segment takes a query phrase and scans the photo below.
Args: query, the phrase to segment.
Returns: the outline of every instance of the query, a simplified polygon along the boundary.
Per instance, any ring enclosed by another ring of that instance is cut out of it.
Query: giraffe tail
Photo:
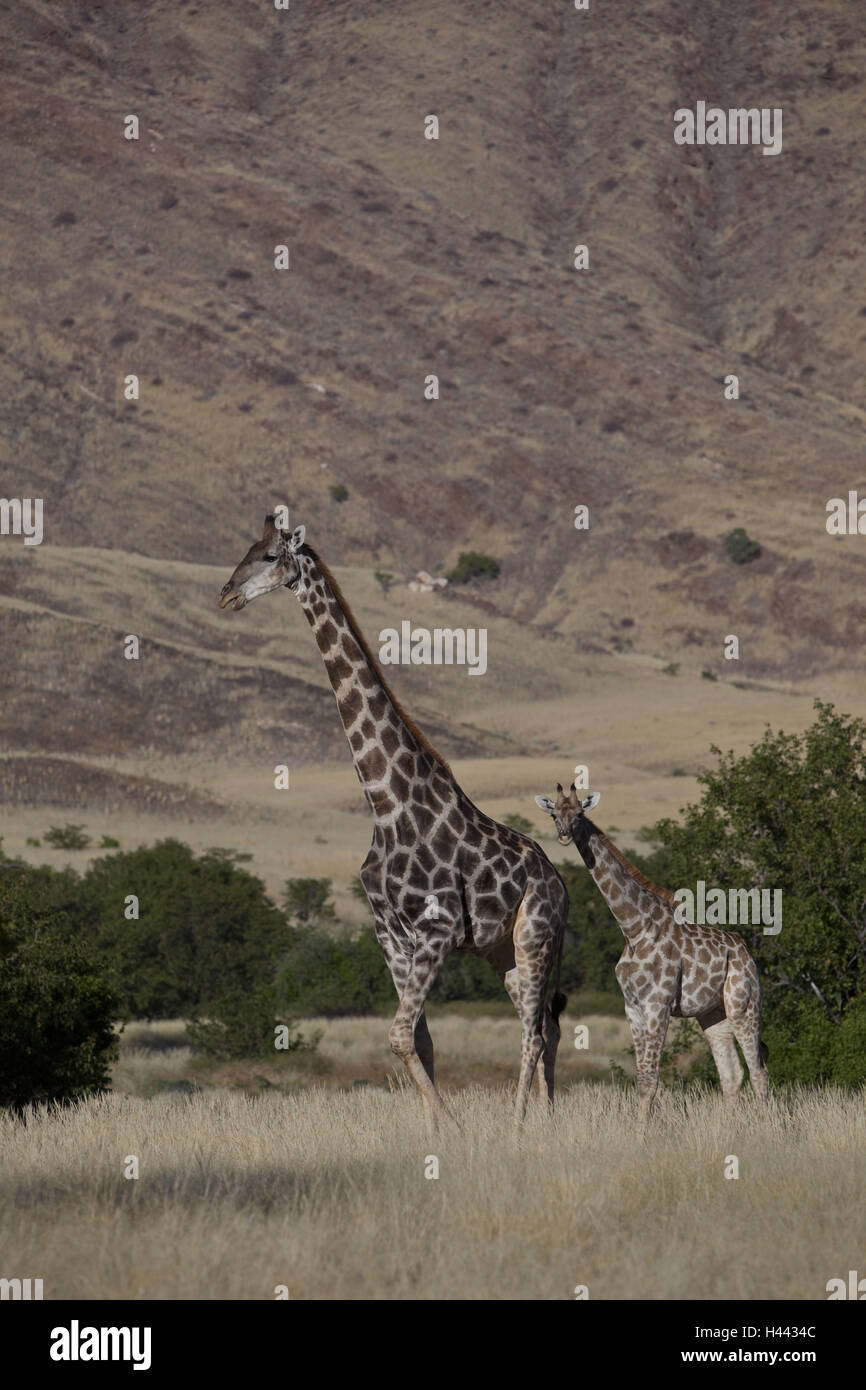
[[[550,1008],[554,1021],[558,1022],[559,1018],[567,1003],[567,996],[560,991],[560,978],[562,958],[564,943],[564,929],[561,934],[556,965],[553,997],[551,1001]]]
[[[550,1007],[553,1018],[557,1022],[568,1001],[567,996],[557,990],[553,996]]]

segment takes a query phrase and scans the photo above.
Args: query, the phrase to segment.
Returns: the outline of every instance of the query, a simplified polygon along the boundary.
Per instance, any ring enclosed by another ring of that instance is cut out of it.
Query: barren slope
[[[367,830],[332,701],[306,627],[291,604],[266,600],[236,618],[215,610],[215,593],[275,502],[284,501],[339,572],[369,636],[398,621],[489,627],[489,674],[401,668],[393,684],[457,767],[492,763],[466,790],[515,810],[543,775],[592,759],[626,831],[679,804],[692,784],[668,782],[673,768],[694,772],[712,740],[745,744],[767,720],[802,728],[816,693],[863,714],[863,538],[827,536],[825,501],[866,484],[862,447],[866,308],[861,272],[865,37],[857,8],[830,0],[808,7],[770,0],[752,17],[723,2],[608,3],[585,14],[545,3],[297,5],[284,14],[257,4],[21,4],[4,12],[0,191],[5,274],[0,315],[1,493],[45,498],[45,544],[0,537],[0,738],[5,755],[6,847],[16,849],[55,812],[110,814],[128,837],[169,828],[213,844],[213,821],[239,844],[254,840],[270,875],[291,864],[352,863]],[[784,108],[784,152],[673,145],[673,110],[699,101]],[[470,547],[500,559],[500,580],[446,596],[381,591],[373,572],[442,571]],[[267,791],[275,761],[321,770],[302,804]],[[764,546],[760,560],[734,567],[721,542],[738,525]],[[122,637],[141,635],[142,661],[123,661]],[[727,633],[741,638],[740,663],[721,659]],[[590,270],[571,268],[576,243],[589,245]],[[126,114],[139,114],[141,140],[122,138]],[[126,374],[140,376],[140,401],[123,400]],[[347,776],[333,805],[326,764]],[[742,398],[725,401],[722,380],[737,373]],[[427,114],[440,116],[439,142],[422,138]],[[274,246],[290,247],[290,271],[274,270]],[[573,529],[578,503],[590,506],[590,531]],[[424,377],[439,376],[441,399],[424,400]]]

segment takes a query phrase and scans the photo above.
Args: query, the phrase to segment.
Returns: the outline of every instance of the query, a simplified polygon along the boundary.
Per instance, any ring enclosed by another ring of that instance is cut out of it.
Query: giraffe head
[[[304,544],[305,528],[300,526],[290,533],[277,528],[274,514],[266,516],[262,539],[252,545],[220,592],[218,603],[221,608],[230,606],[235,610],[241,609],[251,600],[282,586],[296,587],[302,571],[296,554]]]
[[[560,844],[567,845],[572,842],[572,831],[579,819],[588,811],[593,809],[600,800],[600,793],[592,793],[582,800],[573,783],[565,794],[561,784],[557,784],[555,800],[541,794],[535,797],[536,804],[543,810],[548,812],[553,818]]]

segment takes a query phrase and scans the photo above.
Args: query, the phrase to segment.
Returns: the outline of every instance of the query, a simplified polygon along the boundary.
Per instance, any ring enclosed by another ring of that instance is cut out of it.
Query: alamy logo
[[[470,675],[483,675],[487,668],[487,629],[437,629],[413,628],[409,620],[402,620],[399,634],[393,627],[379,632],[379,659],[382,665],[399,664],[468,665]]]
[[[842,1300],[851,1300],[862,1301],[866,1300],[866,1278],[859,1278],[857,1270],[849,1270],[847,1285],[844,1279],[838,1277],[830,1279],[825,1286],[829,1301]]]
[[[0,503],[0,535],[24,535],[24,545],[40,545],[43,538],[43,500],[27,498],[23,499],[11,499],[1,498]]]
[[[43,1299],[43,1279],[0,1278],[0,1300],[26,1301]]]
[[[763,144],[763,156],[780,154],[782,147],[782,108],[733,108],[726,110],[716,107],[707,107],[706,101],[698,101],[694,112],[689,108],[679,108],[674,114],[674,139],[676,144],[703,145],[732,145]]]
[[[73,1319],[68,1328],[59,1326],[52,1329],[51,1335],[50,1358],[56,1361],[133,1361],[133,1370],[149,1370],[151,1363],[151,1327],[80,1327],[78,1320]]]
[[[847,535],[866,534],[866,497],[860,498],[856,490],[849,490],[847,504],[843,498],[830,498],[826,504],[827,517],[826,522],[826,530],[831,535]]]
[[[730,889],[727,894],[720,888],[707,889],[704,880],[697,880],[696,893],[689,889],[676,889],[673,895],[678,904],[674,913],[675,919],[680,925],[688,923],[714,926],[745,925],[764,925],[764,935],[778,935],[782,926],[782,889]]]

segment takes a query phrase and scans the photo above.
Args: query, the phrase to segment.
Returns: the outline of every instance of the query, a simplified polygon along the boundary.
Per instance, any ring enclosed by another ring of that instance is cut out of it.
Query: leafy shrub
[[[349,495],[348,489],[341,482],[330,486],[330,495],[336,502],[341,503],[348,499]]]
[[[532,838],[534,835],[535,828],[532,822],[526,817],[519,813],[510,813],[503,817],[503,824],[515,830]]]
[[[277,978],[277,1000],[282,1008],[294,1014],[336,1016],[369,1013],[396,1002],[396,992],[381,949],[372,927],[366,927],[355,937],[334,937],[313,928],[301,929],[283,962]]]
[[[446,576],[451,584],[465,583],[474,578],[497,578],[500,572],[500,567],[497,561],[491,557],[477,552],[464,552],[459,555],[457,566]]]
[[[263,882],[221,854],[196,855],[188,846],[170,838],[149,848],[118,852],[95,861],[80,881],[70,885],[74,915],[81,934],[86,933],[118,993],[122,1018],[186,1017],[209,1008],[228,995],[241,995],[272,982],[276,965],[291,940],[293,931],[278,908],[269,900]],[[139,920],[126,920],[123,906],[129,894],[139,899]]]
[[[82,825],[69,823],[63,827],[51,827],[44,835],[45,843],[53,848],[68,850],[83,850],[89,847],[91,843],[90,837],[85,833]]]
[[[335,920],[334,905],[328,901],[332,888],[332,880],[328,878],[311,878],[294,878],[287,880],[284,891],[283,900],[287,913],[293,921],[305,925],[317,925],[323,921]]]
[[[211,1058],[222,1060],[259,1057],[276,1057],[298,1050],[314,1050],[319,1039],[307,1041],[302,1035],[292,1033],[290,1023],[287,1047],[277,1050],[275,1046],[275,1026],[286,1021],[280,1018],[276,1003],[276,989],[269,984],[244,993],[233,992],[214,1002],[206,1019],[195,1017],[187,1024],[186,1035],[190,1044]]]
[[[430,994],[431,1000],[442,1002],[461,1000],[506,1000],[508,996],[500,977],[485,960],[467,953],[455,952],[448,957]]]
[[[760,885],[783,892],[783,925],[779,934],[764,935],[761,927],[740,927],[762,972],[764,995],[763,1035],[768,1045],[770,1075],[776,1080],[855,1085],[866,1079],[866,804],[866,722],[837,712],[832,705],[816,701],[817,719],[801,736],[768,731],[749,753],[739,757],[714,748],[719,767],[700,775],[702,800],[686,809],[682,825],[664,819],[653,832],[672,861],[667,885],[687,886],[698,881],[736,887]]]
[[[105,1089],[109,1082],[109,1064],[117,1054],[117,1037],[112,1024],[118,1002],[89,953],[79,941],[64,939],[46,889],[46,879],[30,869],[0,875],[0,1105],[19,1112],[26,1104],[70,1102]]]
[[[744,528],[738,527],[731,531],[725,538],[725,548],[730,559],[737,565],[746,563],[759,557],[762,553],[761,546],[756,542],[749,538]]]

